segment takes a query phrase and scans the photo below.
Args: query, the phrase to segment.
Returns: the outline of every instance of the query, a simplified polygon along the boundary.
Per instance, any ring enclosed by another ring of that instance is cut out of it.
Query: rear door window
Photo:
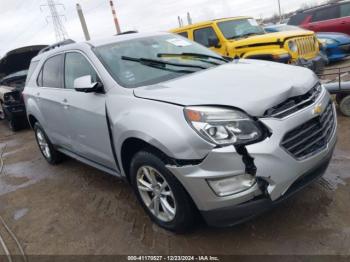
[[[345,3],[347,4],[342,4],[340,7],[340,15],[341,17],[345,17],[350,16],[350,3]]]
[[[214,38],[218,39],[218,38],[213,28],[211,27],[205,27],[207,28],[198,29],[194,31],[194,40],[199,43],[207,47],[211,47],[209,45],[209,38]]]
[[[299,13],[301,14],[297,14],[291,17],[288,22],[289,25],[299,25],[303,23],[306,19],[306,18],[310,16],[310,14],[306,13]]]
[[[62,75],[63,59],[63,55],[57,55],[48,59],[45,63],[42,70],[42,86],[47,87],[58,88],[62,88]]]
[[[312,21],[313,22],[317,22],[322,21],[339,18],[339,6],[331,6],[323,9],[317,10],[316,10],[313,16]]]

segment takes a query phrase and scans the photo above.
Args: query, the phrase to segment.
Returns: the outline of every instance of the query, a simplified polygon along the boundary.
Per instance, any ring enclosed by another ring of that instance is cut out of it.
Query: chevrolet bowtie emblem
[[[322,106],[320,105],[319,105],[315,106],[315,108],[313,110],[313,114],[316,115],[320,115],[322,112]]]

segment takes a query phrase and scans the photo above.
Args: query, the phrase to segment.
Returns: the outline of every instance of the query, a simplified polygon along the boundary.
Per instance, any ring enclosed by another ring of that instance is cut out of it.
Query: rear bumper
[[[296,193],[304,188],[310,184],[315,180],[323,175],[327,168],[331,160],[335,145],[335,143],[321,162],[320,160],[318,165],[301,176],[298,180],[294,182],[285,194],[273,202],[268,196],[260,196],[253,199],[249,201],[236,206],[230,207],[221,208],[213,210],[205,211],[201,211],[202,216],[208,225],[220,227],[224,227],[236,225],[251,219],[277,206],[287,199],[291,197]]]
[[[294,64],[298,66],[302,66],[307,68],[313,71],[318,74],[323,72],[323,70],[327,63],[327,58],[326,58],[321,55],[309,60],[304,59],[300,59],[296,60]]]

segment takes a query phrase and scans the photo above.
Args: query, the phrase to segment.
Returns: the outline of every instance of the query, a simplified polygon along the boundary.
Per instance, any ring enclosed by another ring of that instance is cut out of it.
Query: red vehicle
[[[299,26],[306,29],[317,32],[339,32],[344,33],[350,35],[350,1],[344,1],[338,3],[328,4],[298,12],[289,19],[288,24],[293,25]]]

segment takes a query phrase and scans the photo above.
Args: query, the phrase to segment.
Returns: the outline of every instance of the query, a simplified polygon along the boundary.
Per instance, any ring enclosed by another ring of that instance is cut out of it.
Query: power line
[[[51,17],[54,28],[56,39],[58,41],[62,41],[68,38],[68,35],[66,30],[62,22],[61,17],[65,17],[63,15],[59,15],[57,10],[56,6],[62,6],[63,8],[65,7],[61,4],[56,3],[54,0],[47,0],[47,5],[40,5],[43,6],[48,6],[51,14],[52,15],[48,17]]]

